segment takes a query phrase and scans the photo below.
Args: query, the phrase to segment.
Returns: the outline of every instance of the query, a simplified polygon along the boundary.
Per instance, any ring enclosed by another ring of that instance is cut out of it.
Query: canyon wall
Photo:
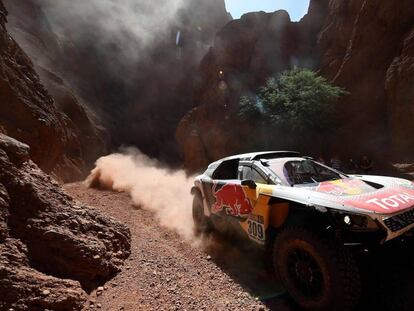
[[[252,94],[271,76],[296,66],[316,69],[320,68],[317,45],[317,35],[321,28],[326,10],[326,1],[314,1],[310,4],[309,13],[299,22],[292,22],[287,12],[282,10],[273,13],[257,12],[245,14],[239,20],[235,20],[229,23],[217,33],[214,45],[202,61],[199,70],[202,79],[196,87],[194,98],[198,106],[190,111],[181,121],[176,133],[177,139],[183,151],[185,165],[189,170],[194,171],[206,166],[209,162],[233,153],[247,151],[246,146],[255,144],[247,144],[246,139],[255,139],[249,136],[250,125],[237,119],[238,100],[242,94]]]
[[[86,170],[84,152],[91,145],[87,142],[98,140],[98,135],[87,127],[85,131],[79,127],[76,120],[71,118],[60,109],[40,79],[31,60],[10,35],[6,28],[7,12],[2,3],[0,9],[0,124],[3,132],[31,146],[31,157],[45,171],[51,173],[62,180],[70,180],[82,178]],[[61,104],[67,103],[78,118],[86,117],[83,111],[66,91],[60,80],[51,73],[46,73],[52,78],[48,82],[50,89],[56,96]],[[46,71],[38,70],[45,73]]]
[[[328,14],[324,25],[319,35],[318,43],[321,60],[321,73],[335,83],[347,89],[351,94],[340,102],[338,112],[344,124],[340,139],[346,142],[351,142],[354,148],[365,149],[372,154],[380,149],[383,154],[398,158],[405,158],[413,160],[414,148],[413,128],[414,107],[412,97],[412,85],[414,81],[411,69],[413,65],[412,50],[412,33],[414,29],[414,5],[410,0],[394,1],[363,0],[343,1],[330,1]]]
[[[413,127],[414,107],[412,100],[413,68],[412,44],[414,21],[414,6],[411,1],[347,0],[312,0],[307,15],[298,23],[291,22],[287,13],[283,11],[272,13],[250,13],[237,20],[231,22],[218,32],[214,45],[202,61],[199,70],[202,80],[195,89],[195,107],[182,120],[176,132],[176,136],[184,155],[186,167],[193,171],[203,168],[208,162],[233,153],[245,151],[246,139],[253,139],[248,136],[249,124],[242,123],[236,115],[241,94],[254,94],[267,78],[295,66],[309,68],[317,71],[335,85],[343,87],[349,94],[343,97],[337,105],[337,122],[331,139],[326,138],[327,148],[319,152],[332,156],[335,152],[347,156],[359,156],[365,153],[375,158],[385,158],[400,161],[413,161],[414,147]],[[273,146],[272,149],[278,149],[282,146]]]
[[[14,37],[33,61],[42,81],[55,100],[57,108],[71,119],[79,131],[84,134],[84,140],[90,138],[89,142],[81,142],[90,149],[83,153],[87,163],[97,158],[96,153],[103,153],[98,142],[90,137],[104,137],[101,125],[108,130],[111,139],[110,147],[115,148],[123,144],[137,146],[146,153],[169,162],[176,162],[180,159],[178,149],[174,139],[174,133],[179,121],[193,105],[192,90],[198,78],[197,68],[201,59],[208,50],[218,29],[231,19],[225,9],[224,0],[205,1],[199,0],[174,1],[179,6],[171,8],[171,12],[164,12],[172,1],[164,0],[165,8],[159,8],[159,4],[149,4],[144,1],[127,1],[117,10],[113,1],[69,2],[41,0],[19,1],[3,0],[10,13],[8,28]]]
[[[62,2],[43,0],[19,1],[3,0],[10,11],[8,29],[32,60],[41,82],[47,89],[59,115],[63,115],[62,139],[39,149],[51,154],[48,160],[38,156],[37,144],[23,135],[16,136],[32,146],[35,161],[41,158],[50,164],[38,163],[48,171],[53,171],[54,163],[67,163],[54,170],[64,176],[62,166],[73,166],[70,162],[76,161],[78,167],[87,166],[100,154],[124,144],[137,146],[146,153],[171,164],[179,164],[184,157],[185,166],[193,171],[201,169],[209,162],[232,153],[247,151],[245,139],[253,140],[250,125],[241,122],[236,115],[241,94],[254,94],[267,78],[294,67],[303,67],[316,70],[334,84],[342,87],[349,93],[340,100],[337,107],[337,123],[327,144],[328,153],[340,153],[347,156],[351,148],[356,157],[366,152],[374,157],[381,149],[381,157],[410,162],[413,153],[412,122],[414,108],[411,102],[413,17],[414,9],[410,1],[346,0],[311,0],[308,13],[298,22],[293,22],[284,10],[271,13],[257,12],[244,15],[241,19],[232,21],[225,9],[224,1],[182,0],[177,10],[165,17],[148,14],[152,26],[159,25],[157,32],[151,32],[150,43],[137,42],[133,23],[123,31],[102,28],[100,21],[119,13],[102,10],[102,16],[94,15],[88,20],[75,8],[80,2],[67,3],[66,17],[60,13]],[[138,0],[137,18],[147,9]],[[11,126],[3,125],[4,130],[12,131]],[[275,150],[283,146],[270,146]],[[116,27],[109,18],[108,24]]]

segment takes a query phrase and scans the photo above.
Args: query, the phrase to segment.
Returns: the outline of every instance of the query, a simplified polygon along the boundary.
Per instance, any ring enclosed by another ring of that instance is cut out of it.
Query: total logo
[[[383,198],[374,198],[366,201],[367,204],[373,204],[386,210],[401,208],[409,207],[412,202],[414,202],[414,195],[412,195],[406,192],[405,192],[393,195]]]

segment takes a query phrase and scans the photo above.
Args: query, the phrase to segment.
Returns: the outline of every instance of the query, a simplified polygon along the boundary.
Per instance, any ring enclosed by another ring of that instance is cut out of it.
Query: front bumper
[[[387,232],[386,238],[383,242],[391,240],[404,234],[414,228],[414,207],[405,210],[404,211],[389,215],[384,215],[377,217],[376,221],[377,220]]]
[[[392,214],[359,214],[343,213],[335,214],[336,223],[338,224],[346,243],[373,244],[382,244],[389,241],[406,235],[408,231],[414,232],[414,206],[405,210]],[[344,220],[348,217],[348,221]]]

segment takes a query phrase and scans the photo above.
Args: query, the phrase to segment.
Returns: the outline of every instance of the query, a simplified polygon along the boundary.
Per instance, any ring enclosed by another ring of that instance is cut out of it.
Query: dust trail
[[[120,153],[113,154],[97,159],[96,166],[86,180],[86,184],[90,187],[100,187],[117,191],[124,191],[130,194],[134,204],[148,210],[155,212],[156,217],[162,225],[175,231],[188,241],[194,241],[192,213],[192,197],[190,193],[191,186],[193,185],[193,177],[188,177],[183,170],[173,171],[163,168],[158,161],[151,159],[134,148],[129,148]]]
[[[188,177],[183,170],[173,171],[162,167],[159,162],[148,157],[135,148],[128,148],[119,153],[108,155],[97,160],[95,169],[91,173],[85,182],[90,187],[97,187],[116,191],[129,192],[135,205],[153,211],[160,224],[176,232],[193,246],[201,248],[204,252],[208,253],[217,265],[237,282],[250,290],[256,297],[275,297],[282,292],[281,286],[269,274],[265,269],[263,255],[255,248],[244,246],[242,249],[237,241],[228,239],[216,232],[198,237],[194,236],[192,214],[192,198],[190,191],[194,177]]]

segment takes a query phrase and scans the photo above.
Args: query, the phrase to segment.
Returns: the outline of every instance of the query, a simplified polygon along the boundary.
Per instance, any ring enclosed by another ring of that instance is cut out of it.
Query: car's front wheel
[[[202,199],[201,194],[197,192],[194,196],[193,200],[192,213],[194,224],[194,230],[196,235],[199,236],[199,235],[211,232],[212,228],[212,225],[210,220],[204,213],[204,208]]]
[[[316,234],[307,230],[299,228],[288,228],[280,231],[274,242],[273,253],[273,261],[274,267],[281,280],[288,292],[295,302],[303,308],[310,310],[337,310],[346,311],[354,309],[360,295],[360,280],[357,266],[351,253],[346,250],[343,246],[337,245],[330,241],[321,238]]]

